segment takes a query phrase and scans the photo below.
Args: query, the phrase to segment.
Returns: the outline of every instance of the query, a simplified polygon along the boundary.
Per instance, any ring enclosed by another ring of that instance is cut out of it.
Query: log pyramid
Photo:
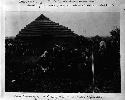
[[[33,37],[31,36],[36,37],[36,36],[39,37],[46,36],[61,37],[73,37],[77,35],[72,31],[70,30],[72,29],[67,29],[69,28],[62,25],[59,25],[59,23],[56,23],[52,21],[48,18],[46,17],[42,14],[40,16],[30,23],[25,27],[19,31],[19,35],[18,33],[17,37]]]

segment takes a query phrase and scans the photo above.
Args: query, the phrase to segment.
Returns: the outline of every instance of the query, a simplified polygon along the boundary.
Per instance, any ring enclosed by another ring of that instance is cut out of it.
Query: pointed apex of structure
[[[50,20],[50,19],[46,17],[42,14],[34,20],[37,20],[35,21],[46,20]]]
[[[42,14],[40,16],[35,19],[35,21],[33,21],[27,25],[25,26],[27,27],[25,27],[19,31],[19,34],[17,34],[17,37],[39,37],[46,36],[61,37],[69,37],[76,36],[71,29],[69,29],[66,27],[62,25],[59,25],[59,23],[56,23],[52,21],[48,18]]]

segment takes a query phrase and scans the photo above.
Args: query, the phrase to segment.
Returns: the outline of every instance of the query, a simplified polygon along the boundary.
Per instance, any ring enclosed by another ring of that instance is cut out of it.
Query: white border
[[[0,58],[0,67],[1,75],[0,73],[1,84],[1,88],[0,86],[1,92],[0,90],[2,99],[7,100],[18,100],[19,98],[20,97],[15,97],[16,95],[21,97],[20,99],[27,99],[35,100],[35,97],[28,98],[27,96],[36,96],[36,98],[37,100],[41,100],[45,99],[45,100],[51,96],[55,97],[54,100],[56,97],[60,100],[60,97],[61,96],[65,97],[61,99],[65,99],[69,100],[73,99],[74,100],[78,99],[83,100],[89,100],[90,98],[91,97],[95,97],[99,96],[103,98],[91,98],[93,100],[93,99],[98,100],[113,100],[111,99],[118,100],[123,100],[125,99],[124,95],[125,91],[125,65],[124,67],[125,56],[124,51],[125,53],[125,27],[124,29],[125,23],[125,10],[123,10],[125,7],[124,3],[123,5],[122,3],[119,7],[108,7],[102,8],[98,7],[90,8],[82,7],[75,9],[77,8],[71,8],[73,7],[67,8],[50,8],[44,7],[40,9],[34,8],[27,8],[27,9],[24,7],[21,8],[19,5],[16,5],[16,0],[8,0],[11,1],[15,4],[13,5],[9,4],[10,3],[10,2],[6,5],[4,1],[4,0],[1,1],[4,2],[0,4],[2,4],[1,15],[1,37],[0,41],[1,45]],[[104,11],[113,12],[119,12],[120,10],[120,45],[121,63],[121,88],[122,92],[120,93],[27,93],[9,92],[5,92],[5,45],[4,41],[5,37],[5,12],[8,11],[42,11],[40,10],[45,11],[71,11],[94,12],[106,12]],[[83,98],[79,98],[80,95],[84,96]],[[38,95],[41,98],[37,98]],[[49,96],[47,98],[47,95],[51,95]],[[9,7],[8,4],[10,5]],[[7,3],[7,0],[6,1]]]

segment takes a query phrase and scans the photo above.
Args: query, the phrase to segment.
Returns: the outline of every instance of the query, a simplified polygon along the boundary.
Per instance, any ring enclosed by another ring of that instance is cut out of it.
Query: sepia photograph
[[[5,16],[5,92],[12,92],[45,93],[121,93],[121,77],[120,54],[120,12],[60,12],[38,11],[6,11]]]

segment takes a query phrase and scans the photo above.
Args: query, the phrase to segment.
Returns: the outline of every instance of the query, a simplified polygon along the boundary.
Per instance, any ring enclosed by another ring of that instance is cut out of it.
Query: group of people
[[[88,82],[88,84],[92,84],[93,79],[94,77],[95,83],[95,84],[106,83],[103,81],[107,80],[108,82],[106,74],[112,77],[108,80],[112,79],[115,80],[115,78],[119,79],[120,77],[120,36],[118,35],[114,35],[114,34],[111,36],[103,37],[97,36],[89,38],[80,36],[75,39],[77,43],[76,44],[78,45],[72,46],[74,45],[70,42],[66,41],[61,42],[57,42],[51,43],[51,46],[45,48],[35,47],[34,49],[31,42],[23,42],[13,39],[6,39],[5,42],[5,49],[6,49],[5,53],[6,59],[5,57],[6,63],[6,80],[12,82],[12,84],[14,83],[13,78],[9,78],[9,76],[13,76],[14,75],[18,76],[18,79],[28,75],[30,81],[35,79],[36,81],[36,77],[40,79],[48,77],[64,78],[75,79],[83,80]],[[118,76],[114,76],[114,72],[117,73]],[[25,70],[20,71],[22,70],[16,71],[20,68]],[[72,45],[67,46],[67,43]],[[119,82],[115,82],[117,83],[115,84],[120,83],[120,79]],[[24,60],[19,60],[21,59],[26,59]],[[98,86],[102,88],[100,85]],[[94,67],[94,69],[91,68]]]

